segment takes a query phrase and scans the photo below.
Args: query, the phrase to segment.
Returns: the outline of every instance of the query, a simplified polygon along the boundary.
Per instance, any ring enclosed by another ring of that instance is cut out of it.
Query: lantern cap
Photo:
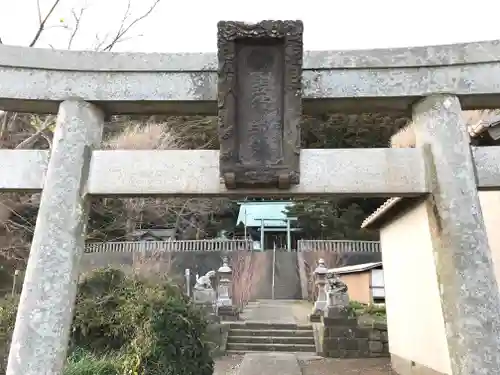
[[[232,270],[229,265],[229,261],[227,256],[223,257],[223,264],[218,270],[219,273],[223,273],[227,274],[232,273]]]
[[[325,275],[328,273],[328,269],[326,266],[324,259],[320,258],[318,261],[318,264],[315,270],[314,271],[315,274],[320,275]]]

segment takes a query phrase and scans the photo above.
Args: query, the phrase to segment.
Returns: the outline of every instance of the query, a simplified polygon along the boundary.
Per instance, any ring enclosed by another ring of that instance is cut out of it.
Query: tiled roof
[[[494,115],[494,116],[478,121],[477,123],[468,125],[468,132],[471,138],[476,138],[484,132],[489,130],[492,137],[496,139],[500,138],[500,132],[495,131],[500,128],[500,115]],[[366,228],[372,225],[376,221],[382,218],[381,217],[389,214],[395,207],[400,205],[402,201],[409,198],[393,197],[386,201],[375,211],[362,222],[361,228]],[[494,136],[492,136],[498,134],[498,138]]]
[[[367,263],[354,265],[335,268],[329,269],[330,272],[337,274],[345,274],[361,272],[366,271],[380,267],[383,265],[382,262],[373,262],[371,263]]]
[[[361,227],[361,228],[365,228],[369,226],[371,224],[377,219],[386,213],[394,207],[397,203],[403,199],[404,198],[398,197],[392,197],[394,198],[390,198],[386,201],[375,211],[362,222]]]

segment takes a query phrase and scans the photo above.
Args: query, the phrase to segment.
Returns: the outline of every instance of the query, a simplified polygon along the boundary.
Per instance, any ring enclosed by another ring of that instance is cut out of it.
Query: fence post
[[[417,145],[423,147],[427,165],[431,197],[426,201],[427,214],[430,223],[431,237],[436,267],[436,275],[438,283],[448,345],[452,375],[480,375],[497,373],[500,366],[500,356],[498,352],[500,345],[500,296],[494,270],[476,184],[475,166],[470,147],[470,140],[462,114],[459,98],[449,95],[433,95],[422,100],[414,106],[413,111]]]
[[[275,287],[276,269],[276,243],[273,243],[273,251],[272,264],[273,262],[272,269],[272,300],[276,299],[275,298]]]
[[[62,102],[59,109],[50,160],[42,193],[36,225],[34,233],[10,349],[7,371],[7,375],[22,375],[61,374],[65,361],[76,293],[80,259],[84,251],[88,208],[86,188],[92,149],[99,147],[102,137],[104,114],[94,106],[82,101],[73,100]]]
[[[190,270],[191,269],[187,268],[185,270],[186,291],[186,293],[188,297],[191,297],[191,281]]]
[[[14,297],[18,288],[17,285],[17,279],[19,275],[19,271],[20,270],[16,269],[13,276],[13,279],[11,292],[11,296]]]

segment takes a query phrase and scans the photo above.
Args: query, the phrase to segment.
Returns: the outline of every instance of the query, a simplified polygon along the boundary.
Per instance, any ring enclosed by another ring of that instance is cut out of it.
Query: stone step
[[[292,345],[286,344],[273,344],[251,343],[227,343],[227,351],[233,353],[245,353],[254,351],[255,352],[303,352],[314,353],[316,349],[315,345],[301,344]]]
[[[261,336],[228,336],[228,344],[238,343],[261,344],[278,344],[299,345],[314,345],[315,344],[313,336],[307,337],[283,337]]]
[[[283,330],[265,329],[261,330],[245,329],[244,328],[240,329],[229,329],[229,337],[234,336],[259,336],[282,337],[314,337],[312,329],[310,330]]]
[[[263,322],[255,322],[246,321],[246,322],[230,323],[230,329],[236,329],[259,330],[299,330],[312,331],[312,326],[309,324],[299,325],[301,324],[287,323]]]

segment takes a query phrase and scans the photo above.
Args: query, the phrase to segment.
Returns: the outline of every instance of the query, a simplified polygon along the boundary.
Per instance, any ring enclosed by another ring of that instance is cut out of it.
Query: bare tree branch
[[[51,137],[47,136],[47,134],[45,132],[41,132],[40,136],[43,138],[44,138],[48,145],[49,149],[53,148],[52,147],[52,141]]]
[[[14,148],[17,149],[24,149],[31,148],[34,143],[41,137],[42,137],[44,132],[51,126],[53,125],[53,116],[47,116],[42,126],[37,132],[33,134],[28,138],[23,141],[18,145]],[[50,146],[50,141],[49,144]]]
[[[155,0],[151,7],[143,14],[135,19],[127,26],[126,25],[128,19],[130,15],[131,0],[128,1],[127,9],[125,13],[120,26],[117,32],[111,41],[107,46],[102,49],[104,51],[111,51],[114,46],[119,43],[123,41],[123,37],[130,31],[130,29],[149,16],[154,10],[158,4],[159,4],[160,0]]]
[[[3,140],[3,139],[7,132],[8,118],[8,113],[6,112],[2,112],[0,116],[2,120],[1,126],[0,129],[0,141]]]
[[[17,113],[13,113],[10,117],[8,112],[4,112],[3,115],[2,125],[0,129],[0,140],[4,141],[2,140],[8,139],[7,135],[12,125],[18,118],[18,117]]]
[[[71,13],[74,19],[75,24],[68,42],[67,49],[70,50],[72,46],[75,37],[79,30],[82,18],[86,8],[82,7],[78,15],[73,8],[71,11]]]
[[[190,230],[185,236],[193,236],[205,231],[208,214],[213,210],[212,204],[202,203],[192,200],[185,203],[183,199],[153,200],[143,198],[129,201],[119,200],[98,206],[105,219],[97,219],[90,237],[94,234],[97,238],[120,239],[134,228],[129,225],[144,222],[149,223],[153,221],[166,222],[166,217],[176,223],[179,231]],[[0,260],[12,258],[23,260],[27,258],[29,250],[28,244],[34,228],[34,220],[39,199],[36,194],[13,194],[14,200],[11,205],[7,193],[1,193],[0,198],[0,247]],[[52,143],[50,130],[55,116],[46,116],[42,122],[38,118],[34,123],[31,115],[0,112],[0,147],[23,149],[36,147],[40,142],[41,148],[45,148],[44,138],[50,148]],[[50,0],[50,8],[47,14],[43,14],[42,1],[37,0],[38,29],[30,42],[29,48],[39,44],[43,34],[51,28],[63,28],[68,31],[67,49],[71,49],[83,27],[82,20],[88,7],[72,9],[69,22],[59,23],[52,22],[56,8],[64,2],[60,0]],[[138,23],[145,20],[154,10],[161,0],[151,0],[144,13],[135,14],[130,0],[129,1],[118,28],[100,36],[97,40],[99,50],[111,51],[117,44],[139,35],[132,30]],[[158,138],[156,134],[145,138],[157,139],[159,148],[178,148],[177,141],[169,140],[168,130],[165,129]],[[131,143],[142,142],[137,139]],[[0,44],[4,44],[1,37]]]
[[[43,21],[42,16],[41,9],[40,0],[37,0],[37,10],[39,22],[39,25],[41,25]]]
[[[99,34],[96,34],[95,37],[95,41],[93,46],[93,50],[96,51],[102,51],[105,43],[109,36],[109,33],[106,33],[102,39],[100,38]]]
[[[42,21],[40,5],[39,1],[37,1],[38,11],[40,22],[39,27],[34,37],[29,45],[29,47],[34,47],[37,42],[39,39],[43,31],[45,30],[46,24],[53,12],[60,2],[60,0],[55,0],[51,8],[43,20]]]

